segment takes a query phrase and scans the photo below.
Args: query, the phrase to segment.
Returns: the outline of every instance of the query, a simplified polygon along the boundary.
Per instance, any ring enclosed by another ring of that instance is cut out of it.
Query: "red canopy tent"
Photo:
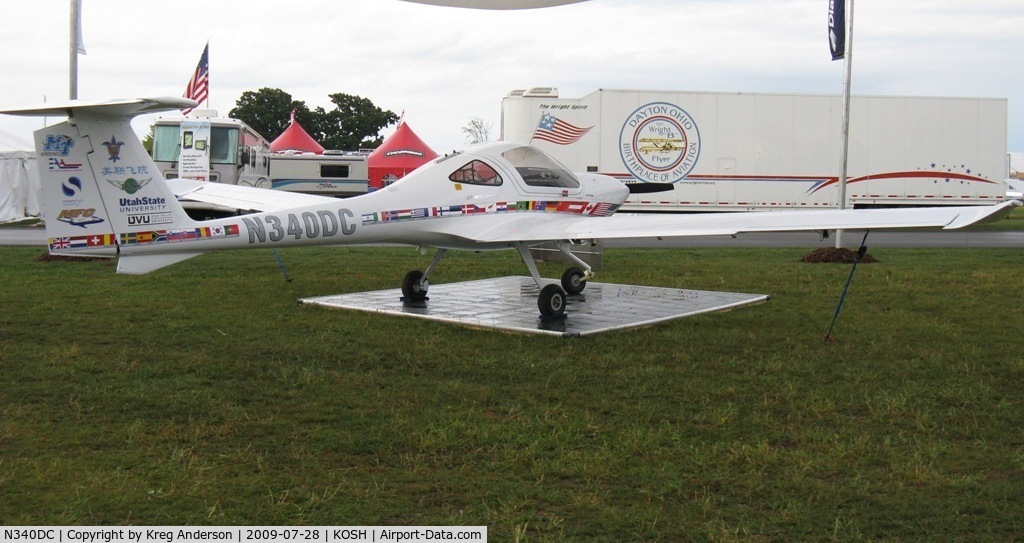
[[[415,134],[404,121],[400,121],[395,133],[390,136],[372,153],[367,157],[367,161],[370,190],[382,188],[387,180],[388,184],[401,178],[421,165],[439,156]]]
[[[295,120],[295,113],[293,109],[288,128],[270,144],[270,148],[271,152],[279,152],[292,151],[309,152],[317,154],[322,154],[325,149],[304,130]]]

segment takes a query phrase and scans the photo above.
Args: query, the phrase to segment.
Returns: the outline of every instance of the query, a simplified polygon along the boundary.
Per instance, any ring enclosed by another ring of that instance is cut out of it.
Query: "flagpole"
[[[854,0],[845,0],[848,7],[845,20],[844,80],[841,149],[839,184],[839,210],[847,209],[847,180],[849,137],[852,67]],[[835,245],[837,249],[842,247],[842,230],[835,230]]]
[[[70,17],[69,62],[69,99],[73,100],[77,100],[78,66],[78,37],[77,39],[78,22],[80,15],[78,8],[78,0],[70,0]]]

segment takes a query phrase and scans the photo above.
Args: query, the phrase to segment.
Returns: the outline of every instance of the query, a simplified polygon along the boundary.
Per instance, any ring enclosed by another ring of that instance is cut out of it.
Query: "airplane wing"
[[[190,99],[178,97],[157,97],[149,98],[102,100],[77,100],[65,102],[47,103],[31,107],[0,111],[4,114],[24,116],[56,116],[67,115],[69,110],[73,109],[79,114],[94,112],[107,117],[132,117],[140,114],[196,107],[198,103]]]
[[[484,243],[507,242],[539,242],[572,239],[595,239],[677,237],[704,235],[729,235],[750,232],[834,230],[838,229],[875,230],[913,228],[931,228],[956,229],[1005,217],[1017,203],[1009,201],[994,206],[961,206],[897,209],[781,211],[689,214],[618,214],[608,217],[576,217],[554,214],[541,221],[534,217],[512,213],[502,215],[499,221],[494,215],[465,217],[474,220],[475,224],[458,221],[440,221],[430,228],[436,232]]]
[[[336,198],[323,196],[218,183],[197,181],[185,179],[170,179],[167,183],[179,201],[193,201],[220,205],[235,209],[262,211],[271,211],[315,205],[322,205],[337,201]]]

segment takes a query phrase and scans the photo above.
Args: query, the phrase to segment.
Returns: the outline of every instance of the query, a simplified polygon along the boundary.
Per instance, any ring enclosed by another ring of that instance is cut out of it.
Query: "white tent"
[[[40,216],[40,183],[33,146],[28,142],[0,130],[0,223],[15,221],[31,216]]]

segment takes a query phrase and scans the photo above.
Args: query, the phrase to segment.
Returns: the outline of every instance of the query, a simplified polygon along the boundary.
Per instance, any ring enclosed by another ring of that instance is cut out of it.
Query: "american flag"
[[[194,100],[199,103],[208,100],[208,88],[209,84],[208,73],[209,69],[208,54],[209,45],[207,44],[193,75],[187,86],[184,97]],[[194,108],[182,109],[183,115],[188,115]]]
[[[531,139],[538,139],[561,145],[567,145],[576,142],[594,127],[581,128],[561,120],[554,116],[548,113],[544,113]]]

